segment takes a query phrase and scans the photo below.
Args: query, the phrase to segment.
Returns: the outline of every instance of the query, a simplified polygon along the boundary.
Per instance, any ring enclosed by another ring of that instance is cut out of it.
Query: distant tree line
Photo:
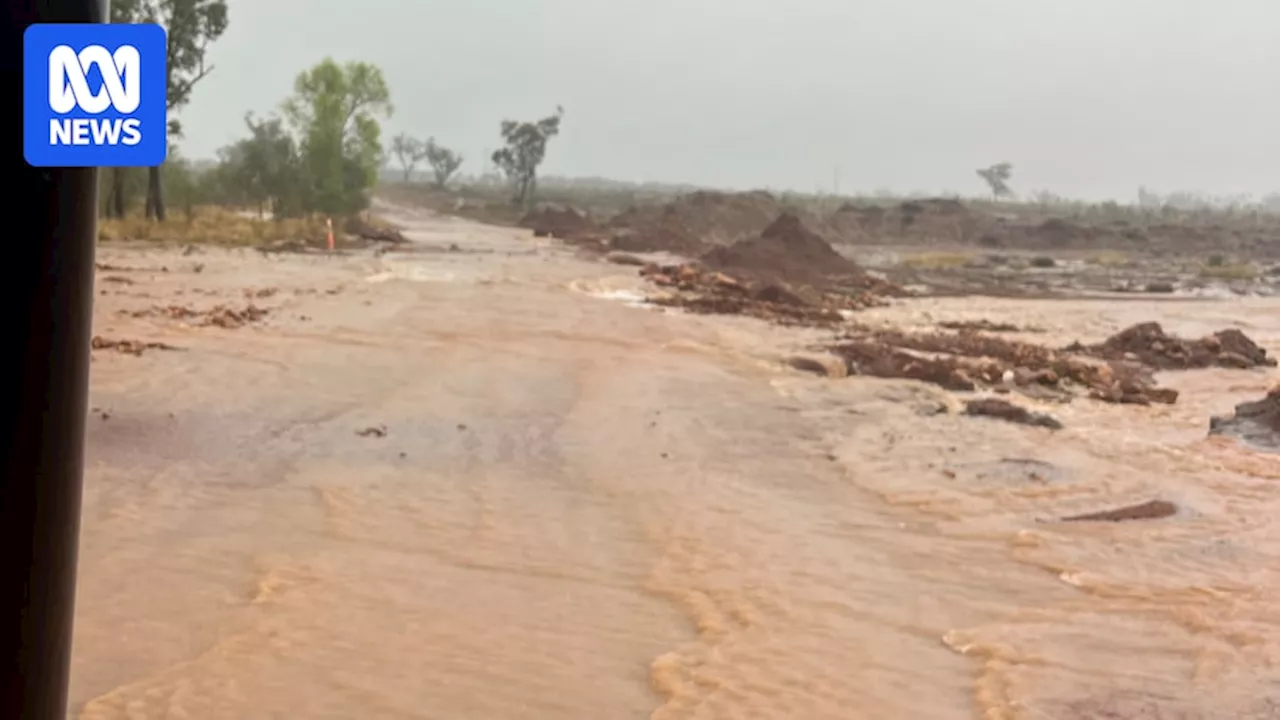
[[[255,207],[261,216],[281,218],[311,213],[350,214],[366,208],[387,155],[382,143],[382,123],[393,114],[389,87],[380,68],[359,60],[341,64],[328,58],[296,77],[292,94],[282,104],[280,112],[261,118],[245,114],[246,136],[219,151],[216,163],[195,163],[181,157],[176,144],[171,144],[169,159],[160,167],[137,170],[119,167],[104,175],[100,209],[106,217],[123,217],[141,194],[147,218],[165,221],[170,200],[190,211],[195,204],[210,202]],[[197,84],[214,69],[204,63],[209,45],[223,35],[229,23],[226,0],[112,0],[110,20],[115,23],[154,22],[164,26],[168,34],[168,98],[170,143],[183,137],[181,124],[174,116],[187,105]],[[532,122],[502,121],[499,130],[504,145],[489,158],[510,186],[512,201],[525,206],[535,196],[538,170],[545,158],[548,141],[559,133],[563,109],[558,107],[554,115]],[[463,164],[463,156],[429,138],[422,142],[402,132],[391,141],[390,153],[400,160],[407,181],[418,163],[427,161],[437,186],[444,189]]]

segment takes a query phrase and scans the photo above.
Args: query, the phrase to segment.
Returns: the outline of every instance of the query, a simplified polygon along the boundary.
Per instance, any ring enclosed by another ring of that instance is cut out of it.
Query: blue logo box
[[[168,151],[167,124],[166,32],[158,24],[34,24],[25,30],[23,53],[23,151],[28,164],[39,167],[129,167],[158,166],[164,162]]]

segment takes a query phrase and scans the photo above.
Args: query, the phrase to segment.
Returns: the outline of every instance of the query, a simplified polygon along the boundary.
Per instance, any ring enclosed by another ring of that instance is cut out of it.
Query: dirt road
[[[632,269],[585,262],[527,234],[420,215],[401,217],[414,247],[384,256],[317,257],[103,248],[96,334],[165,343],[178,349],[95,353],[72,702],[79,718],[657,718],[1264,718],[1278,713],[1280,536],[1270,521],[1280,506],[1276,462],[1204,436],[1208,414],[1261,394],[1272,380],[1265,372],[1195,371],[1163,380],[1185,391],[1178,406],[1151,409],[1078,402],[1051,410],[1068,426],[1059,434],[940,412],[956,402],[942,391],[902,382],[817,379],[780,368],[778,356],[819,336],[745,320],[661,313],[617,301],[640,284]],[[1273,351],[1280,349],[1280,314],[1266,302],[1129,304],[925,301],[871,313],[905,323],[928,316],[1019,318],[1068,339],[1095,340],[1151,311],[1173,331],[1240,322]],[[1179,517],[1155,523],[1063,525],[1038,521],[1156,497],[1179,504]],[[271,312],[241,328],[208,327],[165,306],[242,308],[250,302]]]

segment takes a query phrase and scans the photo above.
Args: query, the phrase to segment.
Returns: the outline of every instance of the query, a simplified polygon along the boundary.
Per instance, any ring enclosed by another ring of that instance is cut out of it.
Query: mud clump
[[[1274,452],[1280,452],[1280,385],[1270,391],[1263,399],[1236,405],[1233,416],[1224,417],[1214,417],[1210,419],[1209,435],[1233,437],[1255,447]]]
[[[355,431],[356,436],[370,438],[382,438],[387,436],[387,429],[385,425],[378,425],[376,426],[371,426]]]
[[[895,330],[874,330],[855,334],[830,349],[850,361],[850,374],[865,374],[879,377],[916,379],[934,383],[948,389],[967,391],[983,386],[998,388],[1010,386],[1021,388],[1028,395],[1069,399],[1077,388],[1085,390],[1090,398],[1108,402],[1130,404],[1175,403],[1178,395],[1175,389],[1157,387],[1149,370],[1138,364],[1119,362],[1098,363],[1043,346],[970,332],[950,333],[908,333]]]
[[[161,342],[152,342],[123,339],[110,339],[95,335],[91,340],[91,350],[113,350],[122,354],[140,356],[149,350],[177,350],[177,347]]]
[[[739,279],[722,272],[710,271],[693,264],[662,266],[654,264],[640,269],[640,275],[659,287],[667,289],[667,294],[651,296],[648,301],[655,305],[678,308],[700,314],[744,315],[784,325],[797,325],[834,328],[845,323],[844,311],[852,311],[881,304],[883,300],[871,293],[852,295],[825,293],[808,288],[796,289],[773,283]]]
[[[1025,332],[1030,333],[1043,332],[1042,328],[1029,326],[1025,327],[1010,323],[995,322],[985,319],[970,321],[948,321],[937,323],[940,328],[951,330],[973,332]]]
[[[226,306],[217,306],[206,313],[201,324],[205,326],[214,326],[226,329],[235,329],[260,321],[268,315],[269,311],[251,304],[239,310]]]
[[[1063,429],[1062,423],[1049,415],[1041,413],[1035,413],[1006,401],[993,398],[986,398],[967,402],[964,413],[970,416],[977,416],[994,418],[1013,423],[1046,428],[1053,430]]]
[[[1061,522],[1120,522],[1162,519],[1175,515],[1178,510],[1177,506],[1170,502],[1162,500],[1152,500],[1142,503],[1109,510],[1060,518]]]
[[[848,376],[858,375],[882,378],[893,378],[910,379],[937,385],[948,390],[967,392],[976,390],[978,386],[969,373],[974,369],[952,359],[943,359],[923,357],[882,344],[866,342],[848,342],[831,348],[832,352],[844,359],[847,364]]]
[[[1159,323],[1147,322],[1131,326],[1095,345],[1072,344],[1065,351],[1084,354],[1104,359],[1136,361],[1153,368],[1167,370],[1219,367],[1241,369],[1276,366],[1276,359],[1269,357],[1267,351],[1238,330],[1230,329],[1219,331],[1198,340],[1188,340],[1168,335]]]
[[[256,306],[251,303],[242,309],[237,309],[224,305],[218,305],[206,311],[200,311],[183,305],[154,306],[144,310],[120,312],[134,318],[153,317],[161,317],[176,320],[197,320],[200,326],[214,326],[229,329],[234,329],[263,320],[271,311]]]
[[[164,317],[177,320],[185,320],[199,317],[201,313],[189,307],[178,305],[168,305],[166,306],[154,306],[148,309],[135,311],[121,310],[120,313],[134,318],[153,317]]]

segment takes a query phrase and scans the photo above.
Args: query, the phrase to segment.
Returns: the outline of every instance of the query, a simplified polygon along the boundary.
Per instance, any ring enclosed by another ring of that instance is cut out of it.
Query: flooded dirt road
[[[102,248],[96,334],[172,344],[137,355],[95,352],[72,697],[76,718],[809,719],[1280,718],[1280,536],[1271,520],[1280,508],[1280,462],[1204,436],[1209,416],[1261,395],[1275,380],[1268,372],[1211,370],[1161,376],[1184,393],[1177,406],[1134,408],[1083,401],[1047,408],[1068,426],[1058,433],[942,412],[958,402],[942,390],[900,381],[819,379],[781,368],[780,355],[823,336],[751,321],[656,312],[620,301],[639,286],[632,269],[588,263],[519,232],[412,214],[401,218],[415,246],[401,253],[333,258]],[[1259,300],[1178,303],[1028,302],[976,300],[915,301],[866,315],[903,324],[978,316],[1042,326],[1051,339],[1094,341],[1135,320],[1156,319],[1180,335],[1233,326],[1280,351],[1280,304]],[[1178,517],[1147,523],[1063,525],[1046,520],[1156,498],[1179,504]],[[158,306],[246,305],[245,290],[270,314],[242,328],[207,327],[152,310]]]

